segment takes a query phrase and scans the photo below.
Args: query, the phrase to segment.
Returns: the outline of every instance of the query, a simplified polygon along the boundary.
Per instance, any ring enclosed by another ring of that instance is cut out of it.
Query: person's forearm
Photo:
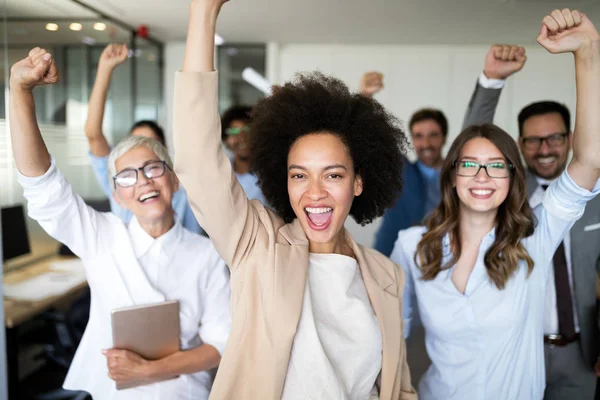
[[[212,369],[218,366],[221,358],[219,352],[211,345],[205,344],[190,350],[180,351],[159,360],[151,361],[148,370],[149,378],[154,379],[168,378],[173,376],[189,374]]]
[[[209,72],[214,70],[214,39],[217,17],[220,10],[220,5],[206,5],[203,1],[192,0],[190,6],[190,15],[183,67],[183,71],[188,72]]]
[[[106,101],[111,79],[112,69],[107,68],[100,65],[97,74],[89,101],[88,108],[88,115],[85,126],[85,133],[89,143],[91,152],[96,156],[101,157],[108,155],[111,150],[103,134],[102,129]]]
[[[35,177],[43,175],[50,167],[51,163],[50,156],[42,137],[37,122],[36,118],[34,98],[31,91],[22,89],[15,85],[11,85],[10,94],[10,128],[12,143],[13,153],[16,165],[20,173],[29,177]]]
[[[600,55],[600,41],[595,41],[587,49],[578,51],[575,56],[577,98],[576,121],[573,142],[573,164],[579,164],[581,168],[574,169],[570,167],[569,172],[574,180],[581,186],[591,190],[600,176]]]

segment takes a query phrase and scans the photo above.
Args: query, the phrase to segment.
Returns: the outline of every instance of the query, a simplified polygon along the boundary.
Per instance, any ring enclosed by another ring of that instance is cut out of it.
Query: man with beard
[[[423,219],[437,206],[440,200],[439,175],[443,161],[442,150],[445,144],[448,131],[448,122],[442,111],[430,108],[424,108],[415,112],[410,119],[409,126],[413,146],[418,160],[414,163],[405,162],[403,175],[404,191],[398,198],[394,207],[387,210],[375,238],[374,248],[388,257],[391,253],[399,231],[422,223]],[[525,60],[524,49],[516,46],[505,46],[487,56],[486,63],[487,78],[483,73],[479,80],[498,85],[499,80],[494,78],[506,73],[511,74],[523,67]],[[478,104],[470,106],[472,116],[493,120],[497,90],[480,89],[486,92],[487,96]],[[361,78],[360,91],[361,95],[371,97],[383,88],[383,74],[376,72],[368,72]],[[463,125],[463,129],[475,123],[467,114]]]
[[[250,173],[250,156],[251,158],[250,149],[247,140],[247,136],[249,129],[251,107],[243,106],[232,106],[224,112],[221,118],[222,132],[222,139],[224,144],[231,154],[233,168],[236,174],[237,178],[245,192],[248,199],[259,199],[265,206],[267,204],[259,187],[255,176]]]
[[[598,314],[595,289],[597,269],[600,265],[600,196],[588,203],[584,215],[573,227],[554,255],[554,274],[548,279],[544,320],[544,329],[546,380],[544,399],[593,399],[596,383],[594,369],[599,372],[598,353]],[[541,203],[547,186],[561,174],[566,167],[571,146],[571,116],[566,106],[553,101],[540,101],[528,105],[518,114],[519,136],[519,146],[528,169],[526,180],[530,205],[534,207]],[[466,119],[480,123],[492,122],[494,112],[483,115],[476,111],[484,106],[493,109],[497,106],[503,82],[510,74],[494,76],[501,81],[497,88],[485,87],[485,82],[480,81],[472,97]],[[502,46],[492,46],[491,52]]]

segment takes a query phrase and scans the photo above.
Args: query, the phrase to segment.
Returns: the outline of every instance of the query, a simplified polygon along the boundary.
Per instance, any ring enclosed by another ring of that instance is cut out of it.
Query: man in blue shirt
[[[448,122],[442,111],[430,108],[423,108],[413,114],[409,123],[409,130],[411,134],[412,144],[417,156],[417,160],[414,164],[405,159],[403,174],[403,189],[394,206],[386,211],[379,229],[376,234],[374,248],[387,256],[391,254],[399,231],[414,225],[420,224],[426,214],[432,211],[440,201],[440,191],[439,184],[440,170],[443,162],[442,149],[445,144],[448,130]],[[362,77],[360,93],[364,96],[371,97],[383,88],[383,74],[376,72],[369,72]]]
[[[107,46],[100,56],[96,78],[88,106],[88,116],[85,126],[85,132],[90,148],[90,162],[97,180],[103,192],[110,201],[111,211],[121,219],[124,223],[128,223],[132,217],[132,213],[119,205],[113,196],[114,184],[108,175],[108,158],[111,148],[102,131],[102,126],[104,115],[104,109],[110,84],[112,73],[117,66],[125,62],[128,56],[128,49],[126,45],[111,44]],[[185,228],[195,233],[204,234],[195,217],[188,202],[185,190],[181,188],[173,195],[172,204],[178,219]],[[138,121],[130,130],[130,135],[150,137],[165,145],[164,133],[161,127],[153,121]]]

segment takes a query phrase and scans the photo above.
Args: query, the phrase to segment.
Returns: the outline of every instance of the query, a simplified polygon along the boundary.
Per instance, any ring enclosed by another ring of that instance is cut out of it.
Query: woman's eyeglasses
[[[133,168],[122,170],[113,177],[114,184],[124,188],[132,187],[138,182],[138,171],[142,171],[142,172],[146,178],[151,179],[158,178],[164,175],[165,171],[169,168],[165,161],[152,161],[137,169]]]
[[[481,169],[484,169],[488,177],[496,179],[506,178],[509,177],[514,165],[501,161],[484,164],[480,164],[473,161],[465,161],[458,161],[454,163],[454,167],[456,170],[457,175],[465,177],[472,177],[477,176]]]
[[[236,127],[228,128],[225,131],[227,135],[237,135],[243,132],[248,132],[249,130],[250,129],[246,126],[239,128]]]

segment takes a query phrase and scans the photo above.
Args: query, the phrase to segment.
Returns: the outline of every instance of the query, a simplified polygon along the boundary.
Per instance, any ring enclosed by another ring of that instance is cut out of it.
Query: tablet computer
[[[166,357],[180,350],[180,334],[179,303],[176,299],[154,304],[140,305],[112,310],[113,348],[129,350],[148,360],[154,360]],[[120,390],[155,382],[141,381],[131,381],[117,384],[117,389]],[[178,378],[174,376],[163,380]]]

